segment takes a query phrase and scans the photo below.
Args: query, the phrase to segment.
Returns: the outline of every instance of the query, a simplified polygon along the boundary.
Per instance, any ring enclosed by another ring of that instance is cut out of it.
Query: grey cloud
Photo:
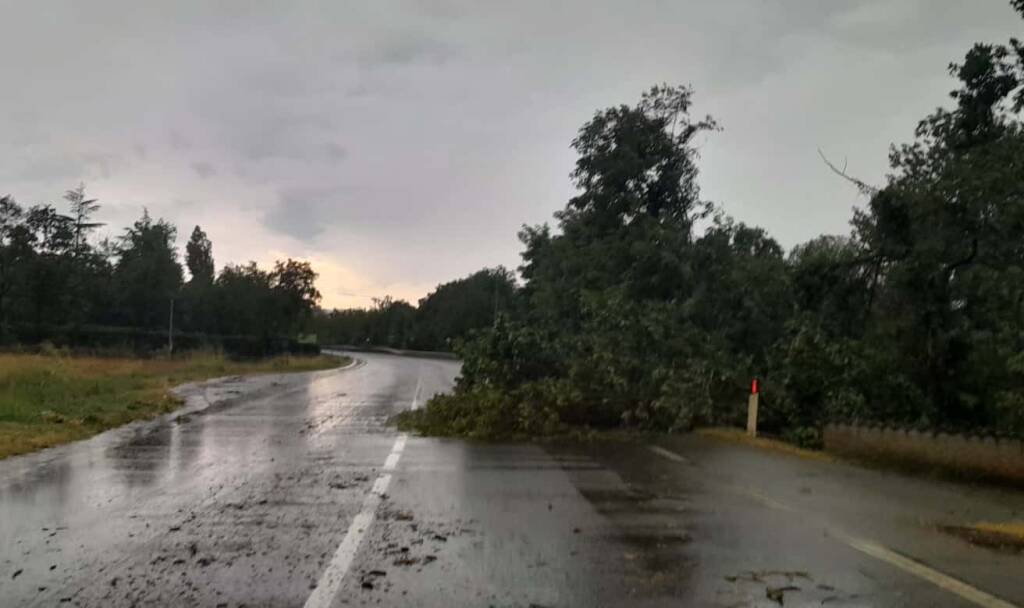
[[[264,215],[263,223],[269,230],[289,236],[299,240],[307,240],[316,238],[329,228],[332,223],[334,214],[340,203],[340,193],[336,190],[300,189],[282,191],[278,197],[278,203]]]
[[[67,182],[81,174],[81,165],[72,158],[65,155],[49,155],[44,157],[34,158],[25,158],[16,163],[8,165],[6,170],[7,178],[19,181],[41,181],[53,183]]]
[[[118,170],[123,169],[126,162],[125,157],[119,154],[100,152],[91,152],[82,155],[83,172],[86,178],[93,177],[98,177],[104,179],[110,179]]]
[[[55,0],[45,3],[10,3],[3,13],[9,28],[0,39],[0,71],[18,93],[0,97],[0,190],[28,200],[37,195],[53,198],[82,179],[111,211],[117,202],[143,200],[188,226],[200,222],[219,238],[217,247],[242,260],[285,245],[340,260],[360,259],[362,273],[393,282],[435,283],[494,263],[517,266],[519,224],[545,221],[571,194],[572,140],[578,127],[600,107],[634,101],[643,88],[660,81],[692,83],[697,114],[712,113],[725,129],[702,140],[701,189],[739,219],[764,226],[787,247],[821,232],[843,232],[858,196],[824,169],[815,151],[820,147],[849,162],[860,177],[873,182],[884,176],[888,143],[908,140],[918,119],[947,98],[946,63],[959,59],[973,41],[999,41],[1019,32],[1021,23],[1004,2],[853,0],[843,3],[800,0],[689,2],[580,0],[503,2],[398,0],[381,3],[211,3],[198,0],[132,4],[119,0]]]
[[[192,168],[198,176],[204,179],[217,175],[217,168],[211,163],[203,161],[198,161],[191,164]]]
[[[453,57],[455,53],[451,47],[441,41],[416,35],[403,34],[393,39],[385,40],[375,44],[360,54],[359,59],[364,66],[399,66],[417,63],[423,63],[435,65],[441,65]]]
[[[101,179],[109,179],[126,166],[126,159],[120,155],[100,152],[77,153],[69,151],[49,151],[37,146],[27,148],[19,148],[15,151],[11,150],[1,151],[0,155],[13,158],[3,173],[10,179],[17,181],[43,182],[65,185],[82,180]]]
[[[341,145],[335,142],[326,142],[323,147],[323,151],[326,158],[337,161],[344,160],[348,155],[347,149]]]
[[[345,156],[345,149],[333,139],[338,129],[331,116],[285,108],[259,107],[250,112],[244,110],[232,116],[230,107],[213,116],[217,125],[217,144],[225,146],[232,151],[237,159],[247,163],[286,159],[308,162],[337,161]]]
[[[178,129],[169,129],[167,136],[167,140],[171,148],[180,151],[186,151],[192,148],[193,144],[192,140]]]
[[[372,189],[342,185],[319,187],[290,187],[279,190],[275,204],[263,215],[263,225],[270,231],[305,241],[314,241],[328,230],[339,229],[358,232],[373,238],[405,240],[412,238],[433,220],[437,219],[438,208],[444,204],[439,201],[432,205],[414,185],[393,185],[376,192]],[[435,229],[421,235],[432,239],[439,231]],[[455,225],[454,230],[461,230]]]

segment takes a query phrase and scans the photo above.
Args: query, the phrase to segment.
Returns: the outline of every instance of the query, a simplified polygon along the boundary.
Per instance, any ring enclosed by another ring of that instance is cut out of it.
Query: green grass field
[[[231,361],[218,354],[198,353],[179,357],[150,359],[90,357],[41,354],[0,354],[0,458],[31,451],[87,437],[118,425],[168,412],[180,405],[180,401],[170,393],[170,389],[182,383],[222,376],[321,370],[341,366],[349,361],[336,357],[282,357],[250,362]]]

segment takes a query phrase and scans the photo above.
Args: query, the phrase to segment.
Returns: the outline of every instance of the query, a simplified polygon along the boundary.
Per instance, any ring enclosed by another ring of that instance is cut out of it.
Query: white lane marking
[[[392,449],[392,453],[396,453],[401,454],[405,447],[408,438],[407,434],[403,433],[397,438],[395,443]]]
[[[909,558],[894,552],[881,545],[867,540],[841,536],[844,541],[853,548],[865,554],[890,564],[927,581],[976,605],[985,608],[1017,608],[1016,606],[970,585]]]
[[[983,608],[1019,608],[1019,607],[959,580],[891,550],[875,542],[850,536],[839,530],[827,528],[830,535],[858,551],[882,561],[927,581],[974,604]],[[755,490],[737,486],[728,486],[733,491],[751,498],[773,509],[796,513],[801,511]],[[651,451],[673,461],[691,464],[689,460],[682,456],[658,446],[648,446]]]
[[[305,608],[328,608],[333,601],[364,537],[375,519],[377,509],[382,501],[392,477],[390,472],[396,468],[407,441],[408,435],[403,433],[396,440],[382,468],[383,472],[376,479],[369,494],[364,499],[361,510],[353,519],[348,530],[326,569],[320,578],[315,589],[304,604]]]
[[[389,469],[393,469],[397,463],[401,455],[400,453],[391,452],[384,463],[384,467],[387,471]]]
[[[658,446],[649,446],[649,449],[653,452],[663,457],[676,462],[687,464],[693,464],[690,460],[676,453],[660,447]]]
[[[825,527],[829,535],[858,551],[882,561],[931,583],[972,603],[983,608],[1019,608],[1019,607],[910,558],[895,552],[876,542],[851,536],[838,529]],[[752,498],[774,509],[802,514],[801,511],[767,496],[755,490],[732,486],[734,491]]]
[[[733,491],[751,498],[769,507],[779,510],[793,512],[797,511],[788,505],[787,505],[765,495],[755,490],[736,486],[729,486]]]

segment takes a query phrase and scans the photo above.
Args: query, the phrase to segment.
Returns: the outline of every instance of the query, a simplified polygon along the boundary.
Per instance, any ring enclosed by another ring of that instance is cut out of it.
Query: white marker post
[[[759,389],[758,382],[758,378],[753,378],[751,386],[751,393],[748,400],[748,409],[747,434],[752,437],[757,437],[758,401]]]

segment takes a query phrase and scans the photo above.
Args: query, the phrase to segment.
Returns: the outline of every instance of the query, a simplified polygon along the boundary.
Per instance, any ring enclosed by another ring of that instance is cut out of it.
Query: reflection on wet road
[[[191,605],[302,605],[371,484],[374,470],[382,465],[394,438],[383,422],[410,403],[418,389],[425,396],[449,388],[458,366],[452,362],[426,359],[376,358],[353,369],[233,380],[187,390],[188,409],[206,408],[120,429],[84,442],[0,463],[0,560],[9,574],[0,586],[5,605],[53,605],[60,602],[95,606],[140,604]]]
[[[160,420],[125,427],[79,443],[0,462],[0,606],[146,606],[481,606],[984,606],[856,549],[834,536],[835,529],[883,543],[892,551],[1019,606],[1024,604],[1024,557],[975,547],[937,531],[942,522],[1022,519],[1022,495],[912,479],[837,464],[814,462],[696,437],[662,438],[657,454],[642,440],[577,445],[497,444],[401,436],[385,422],[391,415],[450,387],[459,367],[452,361],[360,354],[361,363],[351,369],[214,382],[186,388],[187,408]]]

